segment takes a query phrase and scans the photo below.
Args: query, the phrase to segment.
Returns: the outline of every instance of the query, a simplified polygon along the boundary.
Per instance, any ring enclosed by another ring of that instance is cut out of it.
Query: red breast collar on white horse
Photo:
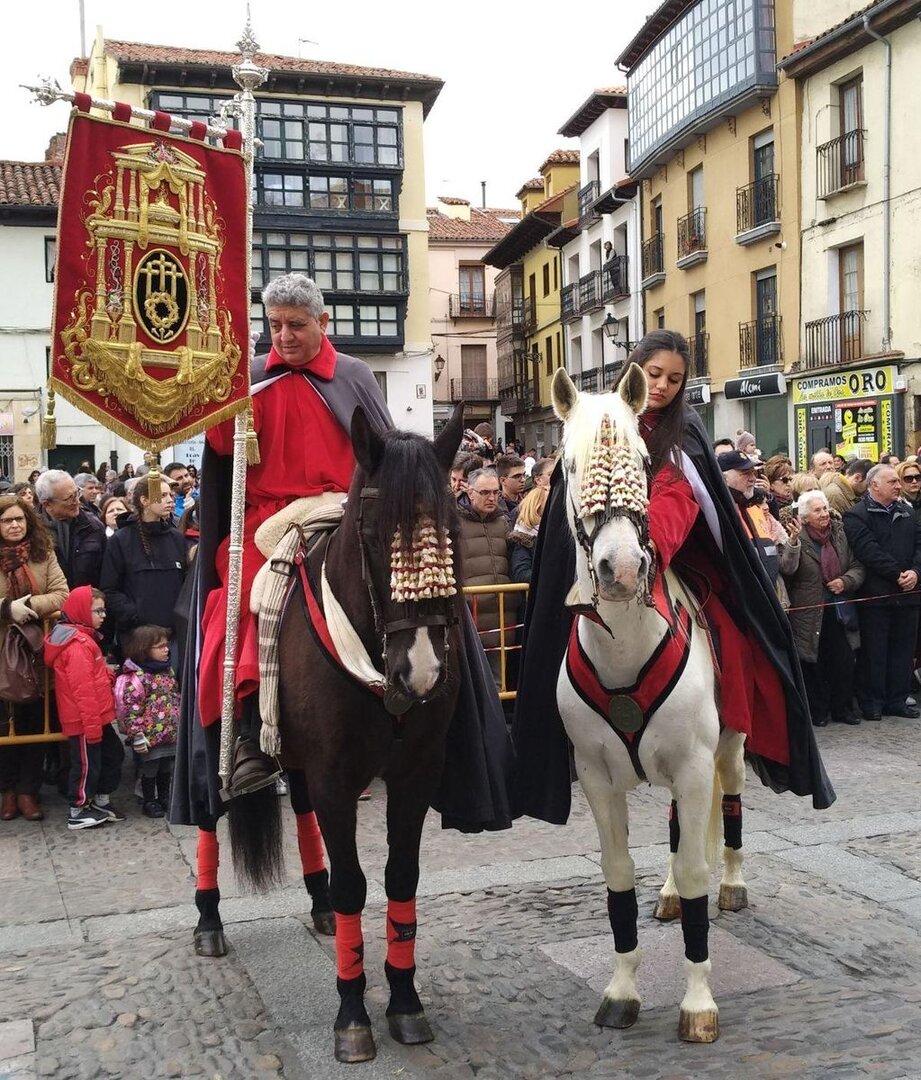
[[[680,600],[673,602],[661,573],[656,575],[652,595],[653,605],[668,625],[668,630],[639,673],[632,686],[611,689],[602,685],[595,668],[579,640],[579,623],[582,618],[604,625],[596,612],[582,610],[577,613],[572,625],[566,657],[567,672],[572,686],[585,703],[602,717],[622,740],[638,775],[646,779],[638,755],[639,743],[651,717],[672,691],[683,673],[690,653],[693,618]]]

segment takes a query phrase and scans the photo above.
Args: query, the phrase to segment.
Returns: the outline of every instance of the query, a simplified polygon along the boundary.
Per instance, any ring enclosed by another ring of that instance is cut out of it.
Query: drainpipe
[[[892,51],[891,44],[885,36],[879,34],[870,27],[870,14],[865,14],[862,19],[864,29],[869,36],[879,41],[885,46],[886,54],[884,73],[884,95],[885,99],[884,112],[883,139],[884,154],[883,163],[883,285],[884,289],[883,306],[883,351],[888,352],[891,347],[890,304],[891,275],[890,270],[891,164],[891,94],[892,72]]]

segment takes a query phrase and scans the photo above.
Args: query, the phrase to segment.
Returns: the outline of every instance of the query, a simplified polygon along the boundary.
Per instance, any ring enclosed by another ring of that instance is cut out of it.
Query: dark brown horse
[[[334,1026],[336,1059],[359,1062],[376,1056],[371,1024],[363,1002],[365,987],[361,915],[367,896],[356,845],[356,809],[359,796],[376,775],[386,781],[388,853],[384,882],[388,899],[386,975],[391,988],[387,1020],[393,1038],[408,1045],[434,1038],[414,986],[415,905],[422,825],[441,778],[447,733],[457,701],[462,640],[458,625],[463,605],[460,593],[408,602],[398,588],[400,537],[405,551],[422,533],[441,538],[442,556],[454,564],[446,536],[454,542],[455,516],[446,478],[461,436],[462,407],[435,441],[398,430],[377,436],[360,408],[353,417],[351,436],[357,464],[341,524],[328,543],[312,549],[307,562],[308,586],[332,622],[331,590],[381,678],[365,684],[338,663],[297,585],[283,619],[280,642],[280,731],[284,766],[304,772],[330,861],[330,896],[336,919],[337,983],[341,1002]],[[263,818],[233,836],[235,863],[250,880],[265,882],[278,855],[270,823]],[[323,576],[329,584],[324,603]],[[270,814],[273,803],[262,801]]]

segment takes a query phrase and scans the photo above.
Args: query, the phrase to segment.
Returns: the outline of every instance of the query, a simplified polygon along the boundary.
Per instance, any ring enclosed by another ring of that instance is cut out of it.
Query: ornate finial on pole
[[[62,91],[59,82],[49,76],[41,78],[38,86],[24,86],[24,88],[31,91],[35,102],[45,105],[49,105],[60,99]]]
[[[269,70],[256,65],[255,58],[259,48],[251,23],[249,5],[247,5],[247,20],[241,38],[236,44],[241,54],[242,62],[233,66],[232,71],[235,80],[244,91],[252,91],[265,82],[269,74]]]

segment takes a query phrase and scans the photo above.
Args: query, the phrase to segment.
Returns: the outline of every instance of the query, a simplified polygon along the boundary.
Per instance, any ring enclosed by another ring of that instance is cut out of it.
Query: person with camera
[[[763,476],[758,476],[755,471],[761,464],[737,449],[720,455],[717,460],[745,531],[755,548],[772,584],[776,586],[781,568],[781,548],[788,544],[788,535],[780,524],[770,513],[767,506],[767,498],[770,491],[770,482]]]
[[[0,495],[0,657],[4,657],[6,641],[11,626],[35,623],[59,609],[69,594],[67,582],[56,557],[51,536],[36,514],[31,504],[17,495]],[[43,746],[40,742],[0,748],[0,820],[9,821],[20,815],[31,821],[41,821],[44,816],[39,800],[42,777]],[[7,733],[10,719],[18,736],[37,734],[43,730],[43,701],[16,703],[0,700],[0,729]]]

